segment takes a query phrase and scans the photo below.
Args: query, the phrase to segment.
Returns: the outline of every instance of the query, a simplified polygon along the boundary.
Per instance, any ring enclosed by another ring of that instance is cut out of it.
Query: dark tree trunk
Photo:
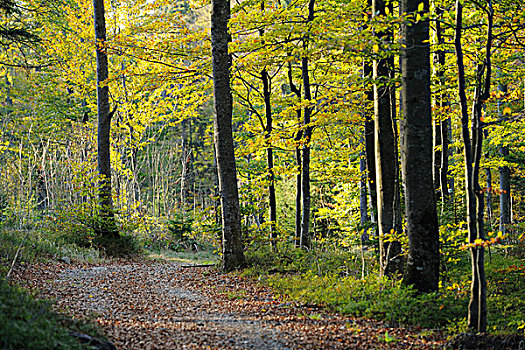
[[[263,83],[263,95],[265,107],[266,124],[265,133],[268,176],[269,186],[268,184],[269,200],[269,211],[271,230],[272,245],[276,245],[277,233],[277,227],[276,229],[277,217],[276,201],[275,182],[274,165],[273,150],[270,139],[273,129],[273,121],[271,105],[271,89],[269,75],[266,69],[263,69],[261,73],[261,79]]]
[[[485,168],[486,180],[486,197],[487,205],[486,203],[487,215],[487,220],[491,226],[493,217],[492,200],[492,173],[491,168]],[[485,138],[487,138],[488,134],[487,130],[485,130]]]
[[[500,218],[499,231],[501,231],[503,235],[506,235],[508,230],[508,226],[511,222],[511,208],[510,185],[510,170],[508,166],[503,166],[499,168],[500,198]],[[500,155],[505,159],[509,156],[508,148],[504,146],[500,146],[499,151]]]
[[[302,207],[301,230],[300,245],[301,247],[310,248],[311,244],[310,230],[310,205],[311,201],[310,190],[310,144],[312,132],[311,119],[312,107],[304,107],[303,123],[304,125],[304,132],[303,136],[304,140],[304,144],[302,148],[302,182],[301,186],[302,198]],[[308,57],[302,57],[302,77],[304,93],[304,99],[308,101],[312,100],[309,71],[309,61]],[[314,20],[314,10],[315,0],[309,0],[308,10],[307,25]],[[303,47],[305,50],[308,48],[309,40],[308,34],[303,41]]]
[[[98,170],[100,177],[99,192],[100,216],[102,220],[101,225],[98,229],[100,234],[108,236],[119,237],[114,220],[111,179],[110,142],[110,136],[111,120],[113,112],[110,112],[109,97],[109,88],[107,84],[108,74],[108,61],[106,45],[106,36],[105,13],[104,4],[103,0],[93,0],[94,12],[94,23],[96,42],[97,82],[97,103],[98,125],[97,140]]]
[[[301,220],[302,188],[301,186],[302,182],[302,161],[300,143],[303,133],[301,129],[299,129],[296,134],[294,138],[295,144],[295,155],[297,168],[296,179],[295,213],[295,245],[297,248],[300,244],[301,230]],[[288,79],[291,91],[297,98],[300,103],[301,100],[301,95],[300,91],[297,87],[293,82],[292,67],[291,62],[288,62]],[[297,109],[297,122],[299,126],[302,121],[302,114],[300,109]]]
[[[375,149],[375,138],[374,133],[375,125],[373,113],[365,112],[365,121],[364,125],[365,135],[365,144],[366,162],[368,181],[367,183],[370,201],[370,209],[371,221],[376,224],[377,220],[377,203],[376,180]],[[365,61],[363,68],[363,74],[366,79],[372,77],[373,71],[372,65]],[[374,101],[374,94],[373,90],[366,90],[366,99],[373,107]],[[368,111],[368,108],[364,109]]]
[[[231,56],[228,52],[228,44],[230,40],[230,35],[228,31],[228,22],[230,18],[230,0],[212,0],[211,25],[212,57],[214,92],[214,101],[216,114],[214,124],[214,137],[216,152],[222,220],[222,260],[221,264],[224,271],[230,271],[245,265],[245,259],[243,251],[239,202],[236,166],[234,151],[232,124],[232,106],[233,102],[230,81]]]
[[[392,235],[399,232],[401,228],[400,221],[396,220],[398,216],[395,211],[396,205],[399,201],[398,172],[398,160],[396,134],[396,124],[394,116],[395,110],[393,98],[395,97],[390,84],[390,74],[393,70],[393,57],[375,60],[373,67],[374,89],[375,147],[376,183],[377,195],[378,227],[380,241],[380,259],[381,273],[391,275],[397,272],[400,267],[400,253],[401,247],[399,243],[392,241]],[[386,15],[386,2],[382,0],[374,0],[372,10],[374,14]],[[379,39],[386,43],[392,40],[392,32],[377,32]],[[389,9],[392,11],[392,5]]]
[[[449,137],[450,117],[442,118],[439,124],[439,129],[441,146],[439,170],[439,178],[438,183],[440,188],[440,192],[442,203],[442,213],[450,203],[448,180],[449,162]],[[448,105],[447,98],[445,91],[445,84],[444,75],[446,59],[446,53],[444,50],[440,50],[436,53],[437,75],[439,82],[438,104],[441,109]],[[444,44],[443,31],[441,27],[441,22],[438,20],[435,25],[438,46]],[[442,7],[436,7],[436,15],[441,16],[444,11]]]
[[[373,111],[370,114],[368,111],[370,106],[374,107],[374,93],[373,89],[366,89],[366,100],[364,129],[365,131],[365,145],[366,161],[368,180],[368,186],[370,209],[370,219],[373,224],[377,223],[377,204],[376,181],[375,149],[375,125]],[[363,66],[363,79],[369,79],[373,77],[373,64],[365,59]],[[370,14],[372,11],[372,0],[367,0],[367,4]],[[377,236],[377,232],[374,232],[373,235]],[[375,228],[374,231],[378,231]]]
[[[490,1],[486,10],[488,17],[488,24],[486,48],[486,54],[484,62],[478,65],[476,77],[476,86],[474,94],[474,101],[472,119],[472,140],[470,139],[466,92],[465,73],[461,40],[462,30],[462,5],[461,0],[456,0],[456,7],[455,47],[458,67],[458,86],[461,110],[462,134],[464,146],[464,152],[466,187],[467,208],[468,240],[469,240],[472,271],[471,284],[471,292],[468,310],[468,327],[479,332],[485,332],[487,325],[486,283],[484,267],[484,249],[483,244],[476,243],[484,240],[484,195],[479,183],[480,162],[482,154],[483,133],[481,122],[483,104],[489,96],[491,77],[491,60],[492,26],[493,14]]]
[[[442,154],[441,150],[442,146],[442,137],[441,133],[442,127],[442,122],[434,117],[433,128],[433,176],[434,186],[436,193],[436,200],[440,201],[439,200],[441,196],[440,181],[440,173]]]
[[[430,66],[429,23],[427,19],[403,24],[402,29],[405,49],[401,58],[402,82],[402,110],[403,114],[402,125],[402,167],[405,186],[406,224],[409,243],[407,263],[403,280],[405,284],[412,285],[419,292],[430,292],[438,290],[439,274],[439,234],[432,171],[432,130],[430,84]],[[423,3],[423,16],[428,13],[429,5],[429,0],[402,0],[401,5],[402,13],[409,13],[413,14],[418,10],[418,6]]]
[[[261,72],[261,78],[263,85],[263,97],[265,108],[266,125],[265,128],[266,154],[267,161],[268,181],[269,183],[268,190],[269,217],[271,233],[271,242],[272,246],[275,246],[278,238],[277,226],[277,218],[276,199],[275,184],[274,163],[273,148],[271,142],[271,137],[273,130],[273,120],[271,104],[271,79],[265,66]],[[261,11],[264,11],[265,2],[261,0]],[[263,37],[264,29],[259,30],[259,35]]]
[[[510,185],[510,171],[509,167],[505,165],[506,166],[499,167],[499,186],[500,191],[499,195],[500,205],[500,216],[499,231],[501,231],[503,235],[507,235],[508,226],[511,222],[511,208]],[[499,154],[505,161],[509,155],[509,149],[505,146],[499,146]],[[507,92],[507,85],[499,85],[498,90],[506,94]],[[498,108],[501,118],[501,103],[502,102],[498,101]]]
[[[359,184],[360,196],[360,225],[364,228],[361,236],[361,243],[364,244],[368,243],[369,240],[368,229],[364,227],[370,222],[370,217],[368,214],[367,186],[366,165],[366,160],[363,150],[360,154],[360,180]]]

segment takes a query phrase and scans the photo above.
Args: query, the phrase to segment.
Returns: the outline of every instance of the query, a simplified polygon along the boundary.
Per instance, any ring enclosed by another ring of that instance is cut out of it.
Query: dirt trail
[[[171,262],[138,262],[122,261],[95,265],[35,264],[18,271],[17,276],[20,284],[39,289],[39,296],[56,300],[56,309],[78,318],[87,317],[104,328],[110,340],[120,349],[391,349],[429,349],[441,347],[443,343],[402,328],[389,328],[384,323],[330,314],[320,309],[305,307],[281,300],[268,289],[233,274],[221,274],[211,268],[182,268],[180,264]]]

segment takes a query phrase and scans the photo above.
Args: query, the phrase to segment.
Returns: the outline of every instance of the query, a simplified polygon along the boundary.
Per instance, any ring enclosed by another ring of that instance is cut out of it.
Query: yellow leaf
[[[390,10],[387,6],[385,9],[385,14],[388,15],[389,15],[390,11]]]
[[[374,53],[378,53],[379,51],[379,45],[375,44],[373,47],[373,49]]]
[[[510,115],[512,111],[510,107],[505,107],[503,111],[503,115],[508,115],[506,114]]]

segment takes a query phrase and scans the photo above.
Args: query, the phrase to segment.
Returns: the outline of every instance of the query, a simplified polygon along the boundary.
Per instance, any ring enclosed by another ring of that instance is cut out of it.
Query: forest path
[[[37,290],[40,297],[56,300],[55,308],[76,318],[86,317],[101,326],[118,349],[433,349],[441,347],[443,342],[404,328],[390,328],[385,323],[334,314],[318,308],[307,307],[284,301],[265,287],[235,274],[223,274],[210,267],[183,268],[181,263],[162,261],[113,261],[99,264],[71,265],[60,263],[42,263],[30,265],[18,271],[17,278],[21,284]]]

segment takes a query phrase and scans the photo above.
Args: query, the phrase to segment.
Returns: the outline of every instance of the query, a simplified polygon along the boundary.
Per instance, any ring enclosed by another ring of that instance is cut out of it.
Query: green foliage
[[[493,253],[489,255],[486,272],[488,283],[488,312],[489,324],[493,331],[509,333],[525,329],[525,265],[523,261],[506,255],[501,248],[496,248]]]
[[[311,270],[315,270],[319,274],[333,273],[341,276],[358,275],[361,273],[363,260],[367,266],[375,265],[374,258],[367,254],[361,257],[353,252],[340,250],[333,247],[315,248],[317,249],[307,250],[295,248],[291,242],[279,241],[275,248],[265,245],[252,245],[250,249],[245,253],[247,261],[250,267],[244,274],[264,274],[268,272],[295,273],[305,273]]]
[[[19,288],[9,285],[2,279],[0,282],[0,338],[2,342],[2,349],[10,350],[25,349],[38,350],[57,349],[81,349],[88,348],[82,346],[73,338],[68,334],[68,330],[65,326],[66,322],[71,326],[73,322],[51,311],[49,303],[34,300],[29,294]]]
[[[98,206],[91,203],[82,203],[77,206],[72,206],[58,211],[56,217],[48,217],[46,229],[56,235],[60,243],[71,244],[85,248],[94,248],[99,250],[109,256],[131,256],[140,253],[141,249],[137,240],[133,234],[140,224],[135,216],[131,216],[117,215],[114,220],[116,225],[115,230],[118,234],[118,236],[107,235],[101,234],[102,228],[107,227],[107,221],[99,215]]]
[[[312,272],[308,272],[294,276],[284,275],[277,275],[269,277],[269,284],[281,292],[296,300],[307,303],[313,303],[328,307],[336,311],[357,316],[377,318],[386,320],[393,324],[404,324],[419,325],[426,328],[444,327],[453,317],[460,317],[464,312],[466,305],[466,300],[457,299],[448,295],[435,293],[417,295],[410,287],[403,286],[400,281],[393,281],[373,275],[368,275],[364,280],[353,276],[343,277],[331,274],[321,276]]]
[[[100,255],[98,251],[94,249],[79,246],[71,243],[61,242],[58,236],[47,231],[39,229],[31,230],[28,235],[26,230],[2,229],[0,235],[0,259],[5,265],[13,259],[19,246],[21,247],[18,258],[18,262],[27,263],[53,258],[67,257],[73,260],[82,261],[94,262],[100,259]]]
[[[451,333],[458,333],[466,330],[466,314],[470,285],[470,264],[467,252],[458,248],[464,243],[464,232],[452,226],[442,233],[443,243],[443,258],[442,283],[439,293],[417,295],[410,287],[403,286],[399,281],[379,277],[376,258],[371,252],[345,251],[332,247],[318,247],[309,251],[294,248],[292,245],[281,242],[274,249],[266,245],[250,249],[246,252],[246,257],[251,267],[244,271],[245,275],[258,277],[278,291],[297,301],[325,306],[339,312],[365,317],[372,317],[386,320],[394,324],[406,324],[445,329]],[[525,327],[525,277],[525,268],[522,261],[506,254],[505,248],[492,247],[486,261],[488,284],[489,327],[492,332],[513,333]]]

